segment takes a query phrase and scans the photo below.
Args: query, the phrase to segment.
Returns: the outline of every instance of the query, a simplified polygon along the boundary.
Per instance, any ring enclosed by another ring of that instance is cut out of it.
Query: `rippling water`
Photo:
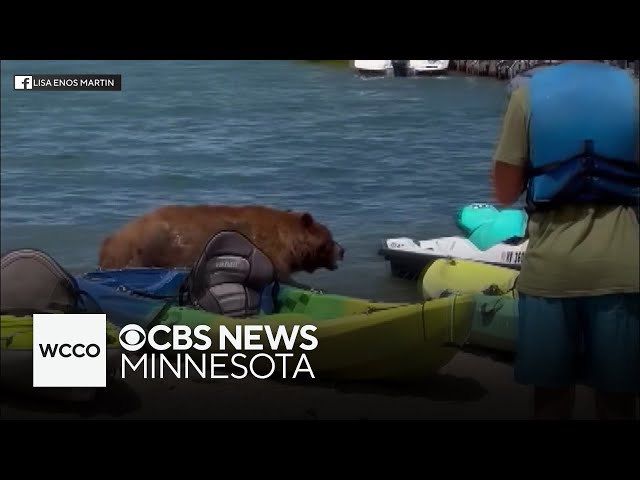
[[[493,80],[463,77],[360,79],[347,69],[301,62],[274,61],[138,62],[77,62],[2,62],[1,151],[1,250],[29,246],[44,249],[75,273],[96,267],[98,245],[103,236],[131,218],[164,203],[256,203],[307,211],[329,226],[348,252],[340,271],[300,275],[298,279],[334,292],[387,300],[404,300],[416,297],[416,287],[412,283],[391,278],[388,266],[377,253],[382,238],[405,235],[420,239],[457,233],[453,217],[459,205],[474,201],[490,201],[489,167],[506,99],[505,86]],[[14,73],[122,73],[123,92],[29,92],[12,90]]]

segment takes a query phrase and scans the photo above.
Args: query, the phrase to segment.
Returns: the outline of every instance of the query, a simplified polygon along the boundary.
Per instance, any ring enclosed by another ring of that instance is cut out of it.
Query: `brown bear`
[[[102,242],[99,255],[99,265],[101,269],[113,269],[135,267],[190,268],[212,236],[223,230],[232,230],[243,234],[271,259],[281,281],[291,281],[291,274],[302,271],[311,273],[320,268],[335,270],[339,261],[344,258],[344,248],[334,240],[331,231],[324,225],[315,221],[311,214],[280,210],[266,206],[186,205],[168,205],[147,213],[129,222]]]

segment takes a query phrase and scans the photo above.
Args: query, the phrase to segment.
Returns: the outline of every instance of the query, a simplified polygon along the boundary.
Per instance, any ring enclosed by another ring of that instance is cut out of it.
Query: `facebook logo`
[[[28,76],[14,75],[14,90],[22,90],[33,89],[33,76]]]

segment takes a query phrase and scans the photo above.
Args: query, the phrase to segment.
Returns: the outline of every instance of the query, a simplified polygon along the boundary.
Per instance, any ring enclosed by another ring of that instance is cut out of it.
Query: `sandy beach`
[[[0,402],[2,419],[178,419],[201,420],[205,419],[304,420],[375,420],[379,419],[418,420],[518,420],[530,418],[530,392],[528,387],[519,385],[512,380],[513,370],[508,361],[462,352],[434,376],[412,385],[349,384],[328,384],[315,381],[283,383],[271,380],[244,379],[186,380],[148,380],[138,377],[119,379],[107,389],[103,390],[93,403],[73,404],[33,399],[3,392]],[[593,401],[589,389],[578,387],[574,419],[593,419]]]

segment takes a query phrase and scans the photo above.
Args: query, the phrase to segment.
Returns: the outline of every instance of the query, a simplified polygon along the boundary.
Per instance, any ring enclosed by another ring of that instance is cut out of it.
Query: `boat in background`
[[[392,60],[353,60],[353,67],[361,76],[394,76],[394,70]]]
[[[471,203],[459,209],[456,215],[456,224],[464,236],[451,236],[422,240],[416,240],[406,237],[385,239],[379,253],[390,262],[392,275],[413,280],[428,265],[438,258],[448,258],[474,261],[518,270],[528,245],[526,233],[528,215],[524,209],[518,208],[498,209],[492,205],[484,203]]]
[[[388,76],[403,77],[412,76],[443,75],[448,73],[450,60],[353,60],[353,67],[361,76]]]
[[[382,247],[377,251],[385,260],[389,261],[392,275],[402,279],[415,280],[425,268],[437,259],[450,259],[471,260],[482,263],[516,270],[520,269],[521,262],[528,245],[528,239],[516,239],[512,241],[499,243],[485,250],[479,248],[467,238],[460,236],[450,236],[424,240],[417,240],[406,237],[384,239]]]
[[[409,60],[409,69],[412,74],[416,76],[425,75],[440,75],[447,74],[449,66],[450,60]]]

